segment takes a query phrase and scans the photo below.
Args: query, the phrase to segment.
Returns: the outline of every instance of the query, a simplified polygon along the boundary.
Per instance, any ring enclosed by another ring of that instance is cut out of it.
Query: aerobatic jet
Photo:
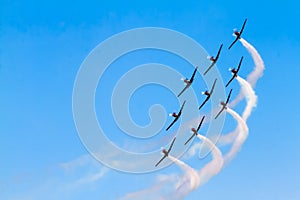
[[[245,19],[241,29],[240,31],[234,30],[234,36],[236,36],[236,38],[231,44],[228,48],[229,50],[240,38],[241,40],[241,35],[244,29],[245,25],[247,21],[247,19]]]
[[[205,95],[207,96],[203,103],[199,106],[199,111],[201,109],[210,98],[214,90],[216,83],[217,79],[215,79],[212,87],[209,93],[208,90],[204,92],[201,93]]]
[[[226,102],[222,102],[224,101],[220,102],[220,103],[222,106],[221,110],[219,112],[216,116],[215,119],[217,119],[219,115],[224,111],[222,110],[226,110],[227,109],[227,105],[229,101],[232,91],[232,89],[231,89],[227,98]]]
[[[156,163],[155,167],[156,167],[167,157],[168,157],[173,145],[175,141],[176,137],[175,136],[168,150],[164,149],[163,148],[162,153],[165,155]]]
[[[199,67],[196,67],[190,79],[186,79],[188,78],[183,79],[183,80],[186,85],[183,90],[179,93],[177,97],[178,97],[188,88],[189,88],[193,81],[198,68]]]
[[[204,73],[204,75],[206,75],[210,69],[214,66],[219,58],[219,57],[223,44],[221,44],[217,53],[216,57],[212,56],[211,57],[207,57],[213,62],[211,64]]]
[[[205,116],[203,116],[199,124],[197,129],[193,128],[191,129],[193,133],[193,135],[186,141],[184,145],[186,145],[194,136],[198,135],[198,132],[204,120]]]
[[[182,113],[182,111],[186,102],[186,100],[185,100],[182,105],[179,112],[178,113],[177,115],[174,111],[171,115],[172,116],[175,118],[172,122],[167,128],[166,131],[168,131],[171,126],[178,120]]]
[[[232,73],[232,77],[228,82],[226,85],[226,88],[233,80],[233,79],[237,77],[237,74],[240,69],[241,64],[243,59],[243,56],[242,56],[238,65],[237,69],[233,68],[234,69],[229,69]]]

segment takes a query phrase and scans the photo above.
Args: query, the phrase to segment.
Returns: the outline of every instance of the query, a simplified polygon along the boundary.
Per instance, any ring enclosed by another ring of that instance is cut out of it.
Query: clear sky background
[[[109,170],[89,157],[77,134],[72,115],[72,93],[75,77],[82,62],[92,49],[102,41],[119,32],[138,27],[153,26],[168,28],[184,33],[197,41],[212,55],[216,52],[221,42],[227,47],[234,38],[231,36],[233,27],[240,28],[244,18],[249,18],[243,37],[257,49],[264,60],[266,69],[263,77],[259,80],[255,89],[258,96],[258,105],[247,122],[250,130],[249,137],[238,156],[217,176],[189,195],[186,199],[268,199],[273,200],[286,199],[293,200],[300,199],[300,157],[299,98],[299,56],[300,48],[299,3],[291,0],[280,1],[187,1],[70,1],[12,1],[0,0],[1,27],[0,34],[0,151],[1,160],[0,181],[0,199],[17,199],[116,199],[128,193],[147,188],[155,183],[155,177],[159,174],[178,173],[182,172],[174,165],[155,173],[136,175]],[[240,43],[237,43],[228,56],[221,57],[218,67],[226,81],[230,76],[226,68],[236,65],[241,54],[245,55],[245,62],[240,74],[244,78],[253,68],[252,59]],[[143,113],[139,113],[139,108],[132,106],[132,116],[140,124],[147,123],[148,118]],[[170,100],[173,105],[165,108],[171,112],[176,106],[176,99],[154,97],[152,102],[147,100],[147,105],[160,100],[166,106]],[[140,61],[151,61],[151,53],[139,57]],[[201,160],[196,160],[189,163],[198,168],[202,167]],[[179,72],[189,77],[191,67]],[[145,101],[137,93],[135,102]],[[148,88],[151,96],[156,96],[152,88]],[[112,121],[107,119],[106,123],[108,128]],[[111,88],[102,87],[101,93]],[[198,89],[205,90],[204,84]],[[235,81],[233,87],[239,87]],[[97,94],[97,98],[101,98],[101,94]],[[224,128],[231,131],[230,126]],[[118,142],[116,136],[111,137]],[[100,111],[102,105],[97,105]],[[107,74],[108,78],[113,75]]]

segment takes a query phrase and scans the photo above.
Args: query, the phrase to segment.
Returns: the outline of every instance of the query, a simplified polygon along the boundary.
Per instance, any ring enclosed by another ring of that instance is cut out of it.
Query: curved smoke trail
[[[249,83],[245,80],[238,76],[237,79],[240,84],[243,91],[247,100],[247,104],[242,116],[242,117],[230,108],[227,108],[227,112],[233,116],[237,120],[238,124],[237,128],[235,129],[237,134],[235,135],[231,135],[230,141],[234,143],[231,148],[227,154],[222,157],[222,154],[218,147],[207,138],[205,136],[199,135],[198,136],[201,140],[206,141],[208,145],[210,145],[212,150],[213,160],[205,166],[198,172],[200,179],[200,185],[202,185],[215,175],[219,173],[224,165],[229,163],[235,156],[241,148],[243,144],[247,138],[249,132],[248,127],[244,118],[247,119],[250,115],[257,102],[257,97],[254,91]]]
[[[237,97],[229,103],[229,107],[233,107],[237,104],[245,97],[244,94],[248,94],[253,93],[250,91],[250,87],[254,94],[253,88],[255,87],[255,86],[259,78],[262,77],[264,69],[265,69],[264,63],[260,55],[256,49],[249,43],[244,39],[242,38],[239,40],[242,44],[248,51],[251,55],[254,62],[255,66],[253,70],[247,77],[247,81],[243,81],[248,83],[246,84],[247,83],[242,84],[239,80],[239,82],[241,86],[241,90]],[[227,134],[220,137],[218,143],[220,145],[224,145],[232,143],[238,132],[237,128],[232,132]],[[244,113],[246,113],[242,115],[243,118],[246,122],[250,115],[251,111],[249,113],[250,106],[250,104],[248,108],[246,106]]]
[[[214,176],[218,174],[221,170],[225,164],[227,164],[234,158],[241,148],[243,144],[247,138],[249,130],[247,125],[244,119],[247,119],[250,115],[257,102],[257,97],[254,91],[251,86],[247,81],[242,78],[238,76],[237,79],[241,87],[245,97],[246,97],[247,103],[246,107],[242,115],[242,117],[237,113],[231,109],[227,107],[227,112],[233,116],[233,117],[238,123],[236,130],[236,135],[231,135],[230,139],[233,143],[231,148],[228,153],[223,156],[222,157],[222,153],[216,145],[209,140],[209,139],[202,135],[197,135],[198,138],[204,142],[209,145],[212,151],[213,160],[201,169],[198,173],[199,179],[200,177],[200,182],[199,186],[204,184]]]
[[[206,183],[210,178],[214,176],[220,172],[223,166],[223,160],[222,153],[219,149],[211,140],[206,137],[202,135],[199,134],[196,136],[206,144],[208,145],[211,150],[212,148],[212,157],[213,157],[212,161],[204,166],[198,173],[198,175],[200,179],[200,185],[202,185]]]
[[[238,122],[238,134],[234,141],[232,146],[228,153],[225,155],[224,156],[224,163],[226,164],[230,162],[235,156],[241,148],[243,144],[247,138],[249,130],[247,124],[241,116],[231,109],[227,107],[226,111]]]
[[[160,200],[167,200],[160,194],[160,190],[162,190],[162,188],[173,181],[177,181],[178,177],[176,176],[171,175],[162,177],[157,178],[160,179],[150,188],[142,190],[135,192],[129,193],[119,199],[120,200],[129,200],[136,199],[151,200],[155,199]]]
[[[170,156],[168,157],[179,166],[184,172],[184,174],[180,181],[181,182],[178,182],[176,186],[176,190],[173,195],[169,195],[169,198],[172,199],[181,199],[192,191],[199,187],[200,180],[197,171],[196,171],[192,168],[180,160],[174,157]]]
[[[247,101],[247,105],[242,115],[242,119],[245,121],[247,121],[248,117],[250,116],[252,111],[255,106],[256,108],[257,102],[257,97],[251,85],[244,79],[239,76],[237,76],[237,80],[241,86],[242,91],[245,96]]]
[[[213,176],[219,173],[222,168],[224,164],[228,164],[235,156],[241,148],[243,144],[247,138],[249,130],[246,122],[257,102],[257,97],[253,89],[255,86],[257,81],[263,74],[264,68],[265,70],[263,59],[262,61],[261,57],[254,47],[245,40],[241,39],[243,45],[250,53],[255,63],[255,67],[253,71],[249,74],[247,78],[248,82],[240,77],[239,76],[236,78],[239,83],[241,87],[241,91],[237,98],[230,103],[231,107],[235,105],[239,102],[246,96],[247,103],[242,115],[242,117],[234,111],[229,108],[228,107],[227,112],[233,116],[237,121],[238,125],[234,132],[224,136],[221,136],[220,140],[222,144],[222,140],[228,143],[233,143],[232,147],[227,154],[223,158],[220,150],[213,144],[212,145],[216,148],[212,148],[213,157],[215,158],[212,162],[208,164],[199,171],[200,185],[204,184],[206,182]],[[219,160],[219,162],[216,161]]]
[[[253,70],[247,77],[247,80],[253,89],[255,87],[257,82],[259,78],[263,76],[263,72],[265,68],[264,63],[260,55],[256,49],[249,43],[244,39],[242,38],[239,40],[242,44],[248,51],[251,55],[253,59],[255,66]],[[242,90],[237,97],[229,104],[229,107],[233,107],[241,101],[244,97]]]
[[[198,188],[200,181],[197,171],[196,171],[191,167],[182,161],[170,155],[167,157],[180,167],[179,168],[185,173],[181,176],[178,176],[168,175],[161,177],[158,183],[154,184],[151,188],[127,194],[119,200],[145,199],[149,199],[150,200],[154,199],[169,200],[177,200],[181,199],[188,194],[197,188]],[[174,187],[175,188],[172,188],[170,193],[164,194],[162,194],[166,192],[161,192],[164,186],[169,185],[173,185],[171,184],[175,182],[177,182]]]
[[[249,44],[245,39],[241,39],[243,46],[250,52],[255,64],[255,68],[247,77],[248,82],[240,77],[237,77],[237,80],[241,86],[241,91],[237,98],[230,103],[229,106],[230,108],[240,102],[245,96],[247,101],[246,107],[241,116],[231,109],[227,107],[227,112],[232,115],[234,119],[238,122],[238,125],[234,132],[221,137],[220,139],[221,143],[234,143],[228,153],[222,156],[222,153],[217,146],[204,136],[198,134],[198,138],[202,140],[211,147],[212,151],[213,160],[209,163],[199,170],[197,174],[194,173],[195,170],[176,158],[170,157],[185,173],[182,178],[177,176],[175,179],[173,175],[166,175],[163,183],[162,181],[158,184],[154,185],[152,188],[138,192],[126,195],[128,198],[123,199],[137,199],[144,198],[153,199],[146,195],[152,194],[162,189],[162,187],[175,181],[178,181],[174,196],[166,196],[160,195],[154,199],[175,199],[182,198],[193,190],[207,182],[211,178],[219,173],[225,164],[227,164],[234,158],[241,148],[247,138],[249,131],[246,121],[250,115],[257,102],[257,97],[253,89],[257,81],[263,74],[264,68],[264,64],[260,56],[253,46]],[[192,154],[196,153],[194,150]],[[186,179],[190,177],[190,180]]]
[[[246,122],[252,111],[255,106],[256,108],[257,102],[257,97],[253,89],[249,83],[244,79],[239,76],[236,77],[238,78],[236,78],[241,87],[241,92],[242,92],[244,97],[246,97],[247,103],[242,115],[242,119]],[[238,126],[234,131],[228,134],[224,135],[221,136],[218,142],[218,144],[223,145],[228,144],[233,142],[237,135],[239,130],[238,131]]]

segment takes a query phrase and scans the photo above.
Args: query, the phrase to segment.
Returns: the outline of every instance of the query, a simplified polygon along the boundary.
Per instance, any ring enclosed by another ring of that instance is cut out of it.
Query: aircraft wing
[[[226,100],[225,105],[223,105],[222,109],[221,109],[215,118],[216,120],[217,118],[222,112],[226,107],[228,102],[229,102],[230,97],[232,92],[232,89],[231,89]]]
[[[175,118],[171,124],[167,127],[166,131],[178,120],[181,115],[183,109],[186,102],[186,100],[185,100],[182,105],[179,112],[178,113],[177,117]]]
[[[247,21],[247,18],[245,19],[240,32],[240,37],[244,29],[245,25]]]
[[[171,150],[176,139],[176,138],[175,136],[168,150],[167,149],[168,154]]]
[[[208,67],[204,73],[205,76],[208,72],[209,70],[210,72],[210,69],[214,66],[216,62],[214,60],[209,67]]]
[[[204,120],[205,116],[203,116],[198,126],[197,131],[198,132]],[[192,133],[194,134],[186,141],[184,145],[186,145],[195,135],[196,137],[196,133]]]
[[[226,85],[226,87],[233,81],[236,75],[237,74],[233,74],[232,78],[230,79]]]
[[[229,49],[237,42],[239,38],[237,36],[236,38],[231,44],[228,48]]]
[[[225,103],[226,105],[228,103],[232,92],[232,89],[231,89],[228,95],[227,99]]]
[[[185,99],[181,107],[179,112],[178,113],[178,118],[179,118],[185,105],[186,101]]]
[[[205,76],[208,72],[209,70],[210,72],[210,69],[214,66],[218,59],[222,48],[223,46],[223,45],[222,43],[219,49],[215,58],[215,62],[214,60],[204,73]]]
[[[191,84],[187,84],[184,88],[177,96],[178,97],[188,88],[189,88]]]
[[[212,87],[210,92],[210,96],[211,96],[214,90],[216,83],[217,79],[215,79]]]
[[[221,50],[223,46],[223,44],[221,44],[221,45],[216,56],[215,60],[217,61],[219,57]]]
[[[205,116],[203,116],[197,128],[197,132],[198,132],[204,120]]]
[[[243,55],[240,60],[239,64],[237,68],[237,74],[240,69],[241,64],[243,60]]]
[[[176,117],[172,122],[167,128],[166,131],[170,130],[168,129],[172,127],[174,123],[178,120],[179,117]]]
[[[208,100],[209,100],[210,96],[207,96],[207,97],[199,107],[199,110],[203,107]]]
[[[240,70],[240,66],[241,66],[243,59],[243,55],[240,60],[239,64],[237,68],[236,73],[234,73],[232,77],[226,85],[226,87],[229,85],[232,80],[236,77],[239,70]]]
[[[156,163],[155,167],[156,167],[168,156],[165,155]]]
[[[194,79],[195,75],[197,71],[197,68],[199,67],[196,67],[193,73],[191,78],[190,79],[190,83],[192,83]]]
[[[222,107],[222,108],[216,116],[215,119],[217,119],[221,113],[222,113],[225,108],[225,106]]]
[[[176,138],[175,136],[168,150],[167,149],[168,154],[171,150],[176,139]],[[159,165],[167,156],[168,155],[164,155],[156,164],[155,167]]]
[[[194,133],[193,134],[184,144],[185,145],[195,136],[197,135]]]

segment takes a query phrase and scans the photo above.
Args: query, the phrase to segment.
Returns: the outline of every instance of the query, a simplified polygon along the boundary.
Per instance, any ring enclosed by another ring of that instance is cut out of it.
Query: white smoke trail
[[[222,153],[219,149],[211,140],[206,137],[202,135],[198,134],[197,137],[205,143],[203,144],[207,144],[212,151],[212,157],[213,157],[212,161],[205,165],[198,173],[198,175],[200,179],[200,185],[202,185],[206,183],[209,179],[218,174],[221,170],[223,166],[223,160]]]
[[[264,63],[260,55],[254,47],[244,39],[242,38],[241,37],[240,41],[244,47],[248,50],[254,60],[255,66],[256,66],[252,72],[248,75],[247,80],[253,88],[256,86],[256,83],[259,78],[262,77],[264,69],[265,69]]]
[[[260,77],[262,77],[264,69],[265,69],[264,63],[260,55],[256,49],[249,43],[244,39],[242,38],[239,40],[242,44],[248,51],[251,55],[253,59],[255,66],[253,71],[248,75],[247,80],[253,89],[254,88],[255,88],[257,81]],[[238,103],[244,98],[242,91],[241,91],[237,97],[229,104],[229,107],[233,107]]]
[[[182,161],[174,157],[170,156],[168,157],[174,162],[184,171],[184,175],[181,179],[177,184],[176,187],[176,191],[174,191],[174,194],[169,195],[170,199],[181,199],[192,191],[199,187],[200,180],[197,171],[196,171],[192,168]]]
[[[146,189],[135,192],[129,193],[119,199],[120,200],[128,200],[137,199],[150,200],[154,199],[161,200],[167,200],[167,199],[163,197],[163,196],[160,192],[164,186],[165,186],[175,181],[177,181],[181,179],[177,176],[171,175],[167,175],[163,177],[162,176],[158,177],[158,181],[151,187]]]
[[[170,155],[167,157],[180,167],[180,169],[184,172],[183,176],[178,176],[174,177],[174,175],[165,175],[163,179],[164,180],[159,180],[159,182],[155,184],[151,188],[127,194],[123,197],[119,199],[121,200],[142,199],[155,199],[170,200],[181,199],[192,191],[199,187],[200,180],[197,171],[196,171],[191,167],[182,161]],[[169,185],[173,185],[173,183],[176,183],[174,187],[171,192],[164,195],[164,192],[160,192],[160,190],[162,190],[164,186]]]
[[[242,115],[243,120],[246,121],[250,115],[254,107],[256,107],[257,103],[257,97],[252,87],[249,83],[249,82],[245,80],[239,76],[237,76],[237,80],[241,86],[242,91],[245,96],[247,101],[247,105]]]
[[[212,152],[213,160],[198,171],[198,174],[195,174],[195,170],[190,167],[183,162],[175,158],[170,158],[186,173],[182,178],[177,176],[176,180],[172,175],[166,175],[167,179],[163,183],[157,184],[152,188],[138,192],[126,195],[128,198],[124,199],[146,199],[149,195],[157,192],[162,189],[162,187],[178,180],[178,183],[176,187],[175,196],[170,195],[166,197],[161,195],[155,198],[147,198],[150,199],[178,199],[182,198],[193,190],[207,182],[211,178],[219,173],[224,165],[229,163],[235,156],[241,148],[247,137],[249,131],[246,122],[251,113],[253,108],[256,106],[257,98],[253,89],[255,86],[258,79],[263,75],[264,68],[264,63],[259,54],[254,47],[242,38],[240,40],[244,47],[250,52],[255,64],[255,68],[247,77],[248,82],[240,77],[236,77],[241,87],[241,91],[237,97],[229,105],[229,107],[233,107],[238,103],[246,96],[247,103],[242,115],[242,117],[230,108],[227,108],[227,112],[233,116],[238,123],[238,125],[235,131],[220,138],[220,144],[225,143],[234,143],[227,154],[223,158],[221,152],[217,146],[204,136],[198,134],[198,137],[206,143],[211,146]]]
[[[209,179],[218,174],[221,170],[223,166],[223,160],[222,153],[219,149],[211,140],[206,137],[202,135],[198,134],[197,137],[204,142],[203,143],[203,144],[207,144],[210,149],[212,149],[212,157],[213,157],[212,161],[207,164],[197,172],[189,166],[187,165],[183,162],[173,157],[169,158],[174,161],[185,173],[184,177],[180,182],[176,188],[178,189],[174,192],[177,192],[173,195],[169,195],[170,199],[181,199],[192,191],[199,187],[201,185],[205,184]]]
[[[256,108],[257,101],[257,97],[253,89],[249,83],[245,80],[239,76],[236,78],[239,83],[241,87],[241,92],[242,92],[244,97],[246,97],[247,103],[242,115],[242,119],[246,122],[252,111],[255,106]],[[221,136],[218,142],[218,144],[223,145],[225,145],[229,143],[232,143],[238,134],[238,126],[234,131],[228,134],[224,135]]]
[[[264,63],[260,55],[256,49],[249,43],[244,39],[242,38],[239,40],[242,44],[248,51],[251,55],[255,65],[254,70],[249,74],[247,78],[248,84],[242,84],[241,84],[240,80],[239,82],[241,86],[241,90],[238,96],[233,100],[229,103],[229,107],[233,107],[237,104],[244,98],[244,94],[248,94],[253,93],[249,90],[250,86],[254,94],[253,88],[255,87],[257,80],[261,77],[262,77],[264,69],[265,69]],[[220,145],[225,145],[233,142],[238,133],[238,131],[236,128],[233,132],[227,134],[220,137],[218,143]],[[248,118],[251,112],[252,111],[249,112],[250,107],[252,109],[249,104],[249,108],[246,107],[243,115],[242,115],[244,120],[247,121]],[[249,113],[248,116],[245,114]]]
[[[232,146],[228,153],[225,155],[224,156],[224,163],[226,164],[230,162],[235,156],[241,148],[243,144],[247,138],[249,130],[248,131],[248,127],[246,123],[241,117],[241,116],[231,109],[227,107],[226,111],[234,117],[238,123],[238,134],[234,141]]]

